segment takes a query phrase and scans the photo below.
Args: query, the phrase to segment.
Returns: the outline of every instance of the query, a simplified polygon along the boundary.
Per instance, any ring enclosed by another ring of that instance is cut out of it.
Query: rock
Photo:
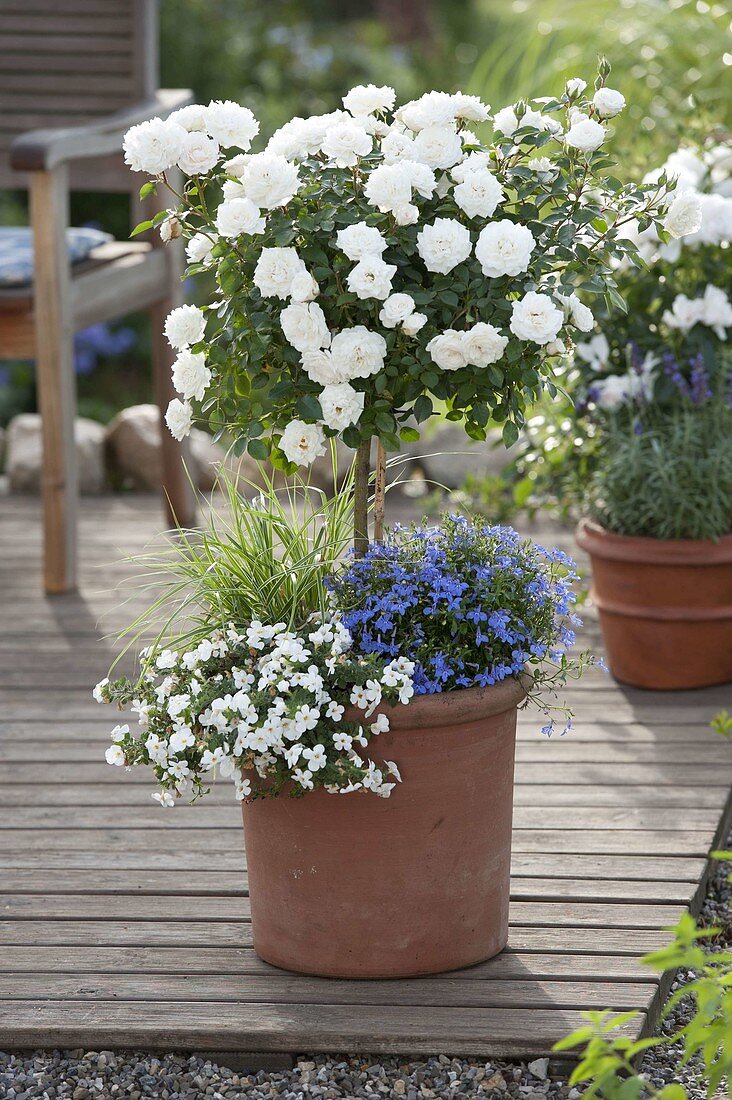
[[[108,425],[106,431],[106,446],[110,473],[116,485],[141,490],[158,490],[162,479],[161,452],[161,430],[158,407],[152,403],[132,406],[119,412]]]
[[[541,1080],[546,1080],[548,1073],[548,1068],[549,1058],[540,1058],[528,1063],[528,1070],[533,1076]]]
[[[6,446],[6,470],[10,491],[17,493],[39,493],[41,483],[42,443],[40,414],[18,414],[12,419],[7,429]],[[90,495],[101,493],[105,485],[104,446],[104,428],[98,422],[84,418],[76,418],[75,423],[75,439],[81,492]]]
[[[500,430],[496,429],[489,430],[486,441],[475,441],[470,439],[459,424],[443,421],[435,428],[424,432],[422,437],[417,443],[409,445],[408,451],[413,461],[423,468],[428,480],[451,489],[460,488],[469,474],[475,476],[499,476],[508,464],[514,448],[506,449],[502,443]]]
[[[480,1089],[484,1091],[490,1091],[492,1090],[507,1091],[507,1084],[502,1074],[497,1071],[489,1077],[483,1079],[483,1080],[480,1084]]]
[[[230,472],[236,460],[227,460],[226,452],[218,443],[214,443],[210,435],[201,429],[193,428],[190,434],[190,456],[192,465],[195,470],[195,480],[198,488],[205,493],[211,491],[214,487],[222,465],[226,464]]]

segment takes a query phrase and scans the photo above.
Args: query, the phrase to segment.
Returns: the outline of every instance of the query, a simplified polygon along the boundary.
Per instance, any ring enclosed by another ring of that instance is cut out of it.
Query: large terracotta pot
[[[477,963],[499,953],[507,942],[516,707],[526,694],[515,680],[495,686],[415,698],[407,706],[381,707],[391,719],[391,731],[371,740],[368,755],[375,760],[396,760],[403,780],[387,799],[363,792],[335,796],[318,789],[298,799],[284,795],[243,804],[243,813],[255,951],[265,960],[285,969],[323,976],[350,978],[384,978],[436,973]]]
[[[732,681],[732,534],[716,542],[705,540],[661,540],[612,534],[593,522],[581,521],[576,534],[578,545],[589,554],[592,564],[592,599],[597,607],[611,671],[623,683],[649,689],[680,689],[701,687]]]

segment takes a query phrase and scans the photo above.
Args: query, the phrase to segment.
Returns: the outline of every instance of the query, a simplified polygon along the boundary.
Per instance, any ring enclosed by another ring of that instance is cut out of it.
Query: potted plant
[[[144,733],[116,729],[110,763],[152,765],[162,785],[157,797],[166,805],[191,786],[202,792],[209,768],[231,773],[244,804],[255,944],[264,957],[292,968],[345,976],[392,976],[441,970],[486,958],[504,944],[515,710],[522,698],[555,688],[581,669],[562,650],[571,640],[567,562],[498,531],[457,527],[383,538],[385,452],[415,437],[439,400],[472,437],[484,438],[489,420],[502,424],[506,443],[517,438],[527,401],[552,384],[555,364],[575,331],[590,329],[594,318],[579,293],[616,299],[610,263],[636,251],[622,231],[632,220],[682,233],[694,218],[694,203],[670,196],[665,181],[623,185],[608,173],[606,120],[623,108],[623,96],[604,85],[609,68],[604,62],[591,100],[583,80],[572,80],[560,97],[506,107],[492,117],[494,140],[485,145],[466,125],[487,126],[489,110],[473,96],[432,92],[394,111],[394,90],[361,86],[344,97],[344,110],[284,125],[259,154],[248,152],[259,127],[250,111],[231,102],[192,107],[131,129],[124,144],[129,165],[154,176],[141,193],[165,184],[165,171],[175,163],[189,176],[174,208],[154,220],[166,237],[186,236],[190,275],[214,275],[217,295],[206,311],[188,305],[171,313],[165,331],[177,353],[168,426],[178,438],[186,436],[196,414],[234,438],[234,447],[291,475],[323,454],[336,435],[357,452],[351,481],[321,509],[307,539],[267,498],[250,510],[231,492],[235,518],[229,535],[177,543],[179,588],[192,587],[204,634],[193,647],[163,635],[145,658],[140,682],[97,685],[99,699],[134,702]],[[417,547],[445,554],[439,615],[423,590],[410,615],[428,649],[411,653],[395,622],[388,653],[371,644],[385,624],[355,630],[356,596],[379,598],[391,568],[422,571]],[[339,573],[343,542],[322,537],[333,515],[352,515],[356,562]],[[429,662],[439,645],[461,653],[459,676]],[[400,893],[429,864],[418,908],[404,906]],[[373,502],[375,547],[369,551],[368,512],[372,439],[377,439]]]

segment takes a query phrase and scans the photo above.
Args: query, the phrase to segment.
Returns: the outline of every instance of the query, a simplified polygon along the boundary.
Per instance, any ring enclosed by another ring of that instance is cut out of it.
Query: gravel
[[[581,1090],[570,1088],[565,1078],[551,1076],[552,1067],[544,1057],[526,1065],[440,1057],[411,1062],[399,1057],[370,1059],[366,1056],[303,1055],[291,1069],[244,1072],[195,1056],[136,1052],[55,1051],[0,1053],[0,1100],[21,1100],[33,1097],[78,1100],[139,1100],[149,1096],[165,1100],[195,1100],[200,1097],[233,1100],[237,1098],[299,1100],[304,1097],[331,1100],[360,1097],[429,1100],[434,1097],[476,1097],[491,1100],[579,1100]],[[672,1082],[684,1084],[691,1100],[704,1100],[706,1094],[699,1078],[699,1065],[679,1067],[679,1050],[673,1047],[649,1050],[642,1071],[657,1088]],[[732,946],[730,915],[732,888],[727,881],[730,865],[719,864],[711,881],[699,921],[706,925],[714,924],[726,929],[711,949]],[[661,1027],[669,1035],[690,1018],[691,1003],[682,1000]],[[687,976],[679,974],[673,988],[683,983]],[[727,846],[732,847],[732,833]]]

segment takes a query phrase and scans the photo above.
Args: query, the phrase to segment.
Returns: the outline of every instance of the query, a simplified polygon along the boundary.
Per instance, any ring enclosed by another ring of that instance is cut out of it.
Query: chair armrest
[[[124,135],[131,126],[155,117],[166,117],[175,110],[193,101],[192,93],[187,89],[159,90],[153,99],[126,108],[92,123],[66,128],[33,130],[13,140],[10,152],[11,167],[17,171],[49,171],[63,163],[120,152]]]

